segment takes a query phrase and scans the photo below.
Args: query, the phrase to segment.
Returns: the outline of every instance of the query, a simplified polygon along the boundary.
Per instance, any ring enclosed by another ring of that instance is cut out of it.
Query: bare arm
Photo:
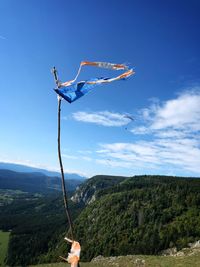
[[[63,239],[71,243],[73,243],[73,240],[70,239],[66,237]]]

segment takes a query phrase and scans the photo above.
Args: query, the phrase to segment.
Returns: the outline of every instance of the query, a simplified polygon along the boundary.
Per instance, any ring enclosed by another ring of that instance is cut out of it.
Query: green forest
[[[156,176],[140,176],[127,179],[120,183],[112,187],[101,190],[97,193],[97,200],[85,208],[80,215],[76,223],[76,230],[83,246],[83,257],[88,260],[98,255],[110,256],[115,255],[140,254],[157,254],[164,249],[175,246],[179,249],[186,247],[188,243],[200,238],[200,179],[192,179]]]
[[[4,204],[6,205],[0,206],[0,228],[4,231],[11,231],[10,236],[7,258],[6,259],[6,263],[11,266],[17,266],[15,265],[25,266],[30,263],[35,264],[39,262],[44,262],[43,256],[51,249],[55,249],[58,243],[63,236],[63,235],[67,230],[68,226],[66,220],[64,212],[62,197],[60,194],[53,194],[47,195],[20,193],[18,191],[8,190],[1,190],[1,194],[6,196]],[[80,212],[80,207],[71,203],[70,207],[73,212],[73,220]],[[9,194],[11,196],[9,204],[7,204]],[[51,261],[49,258],[47,261]]]
[[[200,179],[196,178],[166,177],[168,176],[145,176],[123,177],[95,176],[82,184],[77,191],[75,195],[80,193],[77,204],[69,200],[70,207],[74,223],[76,239],[80,241],[82,247],[81,260],[88,261],[99,255],[108,256],[112,256],[138,254],[158,255],[162,250],[175,246],[179,249],[187,247],[188,243],[200,239]],[[65,216],[62,197],[58,191],[57,194],[40,195],[30,194],[15,198],[10,202],[0,207],[0,229],[6,231],[11,230],[8,252],[6,263],[11,266],[34,264],[59,261],[58,256],[67,254],[69,248],[63,240],[68,228]],[[87,185],[92,184],[95,190],[90,191],[91,187]],[[88,204],[87,197],[94,200]],[[80,199],[82,195],[85,199]]]

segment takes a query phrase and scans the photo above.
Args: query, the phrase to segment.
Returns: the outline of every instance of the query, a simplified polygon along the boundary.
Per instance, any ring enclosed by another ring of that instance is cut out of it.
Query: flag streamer
[[[78,99],[90,91],[96,86],[102,84],[108,83],[119,80],[123,80],[134,74],[135,72],[126,65],[124,64],[117,64],[106,62],[96,62],[82,61],[79,67],[76,77],[72,80],[70,80],[66,82],[58,82],[58,86],[55,90],[58,95],[59,93],[59,95],[70,103],[71,103]],[[90,66],[108,69],[115,70],[125,70],[125,72],[120,75],[117,76],[112,78],[92,78],[88,80],[77,82],[75,81],[77,80],[83,66]]]

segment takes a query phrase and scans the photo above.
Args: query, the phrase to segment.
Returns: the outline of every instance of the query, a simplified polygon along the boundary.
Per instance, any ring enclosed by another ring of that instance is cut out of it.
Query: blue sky
[[[192,176],[200,176],[200,60],[200,20],[199,16],[200,4],[198,0],[153,1],[143,0],[138,1],[104,0],[67,1],[37,0],[0,0],[0,88],[1,92],[0,105],[0,161],[20,163],[55,170],[59,169],[57,154],[57,97],[53,90],[54,82],[50,69],[55,65],[58,70],[60,80],[65,81],[74,78],[81,60],[98,61],[106,61],[116,63],[129,63],[137,73],[127,80],[97,87],[90,93],[72,104],[62,101],[62,153],[65,172],[75,172],[90,176],[97,174],[132,175],[141,174],[158,174]],[[95,68],[84,67],[79,79],[120,74]],[[125,113],[135,117],[133,122],[125,118]]]

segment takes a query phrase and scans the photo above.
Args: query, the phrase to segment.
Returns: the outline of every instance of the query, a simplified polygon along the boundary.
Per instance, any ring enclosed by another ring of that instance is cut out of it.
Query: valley
[[[68,195],[69,206],[74,224],[75,234],[82,246],[81,266],[118,266],[122,267],[139,266],[145,262],[146,266],[189,266],[193,262],[199,262],[199,252],[180,256],[159,256],[161,251],[170,248],[176,247],[178,252],[187,247],[189,243],[194,242],[200,239],[200,179],[164,176],[144,176],[122,177],[97,175],[85,181],[74,190],[70,191]],[[0,229],[6,232],[10,232],[10,240],[7,252],[6,264],[10,266],[21,266],[43,264],[39,266],[63,266],[59,259],[59,255],[66,255],[70,248],[63,240],[68,230],[68,226],[64,211],[62,195],[59,190],[41,190],[39,182],[36,188],[30,188],[26,183],[26,191],[22,190],[21,183],[15,182],[16,189],[8,188],[0,188]],[[41,179],[39,175],[38,182]]]

